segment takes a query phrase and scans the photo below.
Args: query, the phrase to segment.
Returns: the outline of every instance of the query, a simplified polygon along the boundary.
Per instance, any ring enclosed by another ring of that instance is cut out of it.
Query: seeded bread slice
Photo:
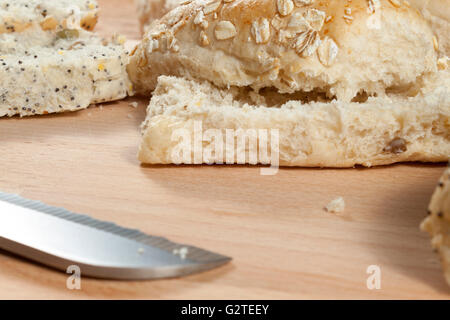
[[[0,33],[21,32],[29,28],[38,27],[44,30],[59,30],[67,28],[83,28],[87,30],[91,30],[95,27],[98,17],[98,5],[96,0],[4,0],[0,0]]]
[[[116,41],[108,42],[92,33],[81,30],[66,30],[56,33],[39,29],[31,29],[20,33],[4,34],[0,36],[0,117],[17,115],[24,116],[79,110],[87,107],[92,103],[111,101],[121,99],[132,93],[132,87],[126,72],[126,65],[128,61],[128,56],[121,44]]]
[[[238,144],[227,146],[226,129],[254,129],[279,130],[279,164],[284,166],[329,167],[351,167],[356,165],[371,166],[407,161],[441,162],[449,160],[450,152],[450,75],[443,71],[429,83],[422,85],[422,92],[414,97],[406,97],[393,94],[385,98],[372,98],[360,103],[347,103],[336,101],[316,102],[323,99],[319,93],[315,98],[312,94],[281,95],[274,91],[263,91],[259,93],[233,88],[221,90],[206,82],[201,83],[181,78],[161,76],[148,108],[148,115],[142,129],[143,136],[139,153],[139,160],[144,163],[155,164],[167,164],[174,163],[174,153],[178,152],[183,145],[178,136],[181,128],[192,140],[201,123],[203,132],[217,133],[227,148],[222,155],[214,153],[210,159],[200,158],[200,162],[226,163],[225,153],[231,151],[238,155]],[[190,145],[188,158],[194,163],[194,140],[182,142]],[[214,139],[203,143],[203,150],[214,147]],[[239,150],[248,153],[250,145],[246,144],[245,149]],[[257,162],[251,164],[261,163],[260,157]],[[245,162],[249,163],[248,155]],[[317,101],[307,102],[312,99]]]
[[[422,222],[421,227],[422,230],[429,232],[432,237],[432,246],[440,255],[444,271],[444,274],[447,282],[450,286],[450,169],[449,167],[441,178],[437,187],[432,197],[428,212],[429,216]]]

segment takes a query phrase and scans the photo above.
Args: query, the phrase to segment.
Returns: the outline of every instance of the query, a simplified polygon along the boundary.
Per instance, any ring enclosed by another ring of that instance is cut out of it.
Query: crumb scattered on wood
[[[131,102],[129,105],[134,108],[137,108],[138,107],[138,103],[136,102]]]
[[[330,202],[325,208],[327,212],[334,213],[340,213],[344,211],[345,209],[345,202],[343,198],[344,197],[338,197]]]

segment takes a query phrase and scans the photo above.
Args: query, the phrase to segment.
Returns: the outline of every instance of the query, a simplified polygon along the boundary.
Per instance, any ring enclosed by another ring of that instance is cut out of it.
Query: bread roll
[[[421,84],[421,90],[418,95],[409,98],[393,93],[386,97],[371,97],[363,102],[328,101],[321,95],[302,94],[282,95],[271,89],[263,89],[259,94],[247,89],[219,89],[208,82],[200,82],[173,77],[161,76],[147,111],[147,117],[142,129],[143,136],[139,153],[139,160],[144,163],[157,164],[184,163],[194,164],[209,163],[232,163],[268,164],[286,166],[325,167],[352,167],[356,165],[371,166],[407,161],[441,162],[450,159],[450,74],[442,70],[426,83]],[[255,137],[253,159],[250,155],[250,142],[240,146],[233,138],[228,140],[227,131],[233,130],[232,135],[240,130],[262,131],[267,137],[278,130],[278,150],[272,149],[272,140],[265,142],[259,135]],[[201,151],[215,148],[217,142],[224,147],[206,158]],[[262,146],[268,148],[269,160],[262,158],[257,152]],[[197,143],[201,150],[195,153],[196,136],[204,140]],[[230,152],[235,155],[229,159],[225,155]],[[188,138],[180,140],[180,134]],[[180,149],[186,150],[179,156]],[[211,138],[210,133],[219,138]],[[238,155],[244,156],[243,161]]]
[[[429,232],[432,237],[432,246],[440,255],[444,271],[444,275],[447,282],[450,286],[450,168],[448,168],[440,180],[432,198],[430,205],[429,204],[428,217],[423,222],[421,226],[422,230]]]
[[[94,29],[98,18],[98,5],[96,0],[0,0],[0,33],[22,32],[27,29],[37,27],[45,31],[52,30],[59,30],[67,28],[82,28],[88,30]]]
[[[342,102],[349,102],[361,95],[384,97],[389,90],[408,90],[415,83],[436,71],[437,48],[434,35],[429,25],[418,11],[401,1],[379,0],[328,1],[310,0],[195,0],[173,10],[161,19],[152,23],[142,42],[132,54],[128,71],[137,91],[148,95],[154,90],[159,75],[171,75],[200,80],[207,80],[222,88],[233,86],[257,89],[273,87],[282,93],[321,91],[329,98],[335,97]]]

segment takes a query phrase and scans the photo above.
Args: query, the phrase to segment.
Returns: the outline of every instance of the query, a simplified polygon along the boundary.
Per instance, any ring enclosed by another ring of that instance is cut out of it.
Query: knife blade
[[[138,230],[124,228],[110,222],[100,221],[87,216],[74,213],[64,209],[47,205],[39,201],[25,199],[17,195],[0,192],[0,248],[53,268],[61,270],[65,272],[69,266],[74,265],[79,267],[83,276],[108,279],[131,280],[138,280],[179,277],[215,268],[229,262],[231,258],[192,246],[179,244],[162,237],[147,235]]]

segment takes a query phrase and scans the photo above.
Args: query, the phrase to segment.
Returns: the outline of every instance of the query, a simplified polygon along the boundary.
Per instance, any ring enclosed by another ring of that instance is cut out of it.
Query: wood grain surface
[[[66,290],[67,275],[26,261],[5,252],[0,252],[0,298],[77,299],[87,298],[164,299],[231,299],[362,298],[377,299],[382,298],[449,299],[450,290],[445,283],[437,256],[432,252],[428,235],[419,231],[419,223],[424,218],[429,200],[444,165],[405,164],[368,169],[281,169],[276,176],[260,176],[258,167],[239,166],[140,166],[136,156],[139,139],[139,126],[144,118],[148,99],[130,98],[124,101],[106,104],[75,113],[22,119],[0,119],[0,190],[19,194],[101,219],[219,252],[234,258],[233,263],[212,271],[180,279],[137,282],[104,281],[82,278],[82,291]],[[99,0],[102,10],[98,31],[106,35],[116,31],[134,39],[140,38],[132,0]],[[381,268],[381,290],[369,290],[366,285],[367,267],[374,264]],[[323,207],[336,196],[343,196],[347,204],[345,212],[337,215],[325,212]],[[138,109],[129,106],[134,100],[139,103]]]

